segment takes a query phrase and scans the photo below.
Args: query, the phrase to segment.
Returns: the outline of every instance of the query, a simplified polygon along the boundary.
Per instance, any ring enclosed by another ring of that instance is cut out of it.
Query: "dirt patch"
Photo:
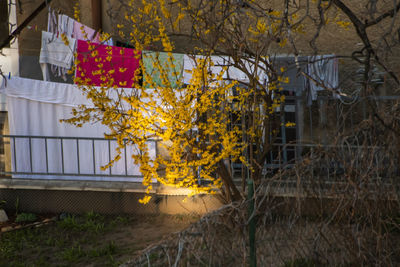
[[[152,216],[148,215],[124,216],[104,216],[93,213],[88,213],[84,215],[66,215],[61,219],[50,224],[39,227],[32,227],[15,230],[9,232],[1,233],[0,240],[0,266],[25,266],[29,265],[42,266],[114,266],[127,261],[152,244],[157,243],[172,233],[178,232],[187,227],[199,218],[195,216],[183,215],[162,215]]]

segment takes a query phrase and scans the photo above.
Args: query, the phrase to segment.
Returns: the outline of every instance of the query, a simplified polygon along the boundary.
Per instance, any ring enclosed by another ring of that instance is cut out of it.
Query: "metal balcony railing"
[[[117,140],[110,139],[89,137],[28,136],[23,135],[0,135],[0,143],[3,147],[3,156],[0,168],[0,175],[12,175],[13,177],[38,176],[49,177],[53,176],[74,177],[93,177],[114,178],[118,177],[125,178],[142,178],[138,165],[134,164],[131,156],[136,152],[137,147],[130,145],[125,145],[122,151],[120,160],[114,163],[111,167],[104,169],[103,166],[107,165],[116,155]],[[157,154],[157,140],[151,140],[149,145],[150,147],[150,156],[155,157]]]

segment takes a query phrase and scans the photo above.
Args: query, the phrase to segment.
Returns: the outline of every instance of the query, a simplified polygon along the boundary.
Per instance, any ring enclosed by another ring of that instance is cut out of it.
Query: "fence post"
[[[255,216],[251,217],[253,215],[254,209],[254,193],[253,180],[249,179],[247,180],[248,192],[248,215],[250,220],[248,225],[249,231],[249,245],[250,251],[249,266],[252,267],[256,267],[256,256],[255,237],[255,232],[256,228],[255,223]]]

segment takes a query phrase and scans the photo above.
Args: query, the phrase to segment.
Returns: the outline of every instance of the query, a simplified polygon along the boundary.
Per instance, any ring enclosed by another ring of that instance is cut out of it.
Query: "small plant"
[[[78,224],[74,215],[68,215],[70,214],[63,216],[63,219],[58,222],[58,226],[65,229],[79,229],[79,224]]]
[[[86,213],[85,216],[87,220],[92,220],[92,221],[96,220],[100,220],[100,221],[104,220],[104,217],[101,215],[92,211],[90,211]]]
[[[84,231],[88,231],[93,233],[97,233],[104,232],[105,230],[105,226],[104,222],[99,222],[91,220],[87,220],[85,223],[80,225],[80,230]]]
[[[61,254],[62,258],[67,261],[70,262],[75,262],[79,260],[80,258],[85,257],[86,253],[83,251],[80,245],[75,245],[71,247],[64,250]]]
[[[112,223],[114,226],[118,223],[122,223],[124,225],[128,225],[130,221],[128,217],[123,216],[119,216],[115,218],[112,222]]]
[[[93,212],[89,212],[82,216],[77,216],[68,214],[62,217],[64,218],[58,222],[58,226],[62,228],[71,230],[80,231],[86,231],[97,234],[106,231],[105,226],[104,217],[101,215]]]
[[[36,221],[37,220],[37,216],[35,214],[29,213],[21,213],[19,214],[18,214],[15,220],[15,222],[19,223],[32,222]]]

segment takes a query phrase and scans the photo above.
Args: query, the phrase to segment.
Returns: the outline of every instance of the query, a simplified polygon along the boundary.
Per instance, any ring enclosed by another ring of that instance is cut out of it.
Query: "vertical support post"
[[[94,139],[92,139],[92,150],[93,164],[93,168],[94,174],[96,174],[96,170],[95,157],[95,146]]]
[[[17,157],[16,152],[17,154],[16,149],[16,137],[14,136],[12,137],[13,141],[14,157],[14,164],[15,170],[13,171],[18,172],[17,169]]]
[[[280,113],[281,125],[281,146],[283,158],[283,163],[286,164],[287,164],[287,158],[286,135],[286,128],[285,123],[286,125],[285,110],[285,103],[281,103],[280,109],[281,115]],[[281,156],[279,159],[280,163],[281,161]]]
[[[309,121],[310,127],[309,125],[310,129],[310,139],[313,143],[314,142],[313,135],[313,127],[312,112],[312,105],[310,105],[308,111],[309,109]]]
[[[47,137],[45,137],[45,148],[46,164],[46,172],[48,175],[49,171],[48,156],[48,150]]]
[[[302,97],[302,90],[296,90],[296,101],[295,99],[296,107],[296,135],[296,144],[301,144],[303,143],[304,125],[304,103]],[[302,153],[302,146],[300,145],[301,146],[296,146],[296,155],[295,159],[296,161],[301,157]]]
[[[248,215],[250,220],[249,223],[248,227],[249,231],[249,245],[250,251],[249,256],[250,254],[249,262],[249,266],[252,267],[256,267],[256,256],[255,235],[256,227],[255,223],[255,219],[253,215],[254,211],[254,187],[253,180],[249,179],[247,180],[248,196],[248,204],[249,202],[248,211]]]
[[[108,139],[108,160],[109,158],[108,163],[112,162],[111,161],[111,148],[110,139]],[[111,166],[109,166],[109,174],[111,177],[112,173]]]
[[[324,98],[320,97],[319,99],[318,97],[319,119],[319,128],[322,129],[323,134],[321,135],[320,133],[320,139],[323,145],[326,145],[327,143],[327,135],[328,137],[327,130],[327,102]]]
[[[31,137],[29,137],[29,148],[30,164],[30,170],[31,174],[33,171],[33,167],[32,164],[33,166],[32,155],[32,144]]]
[[[61,156],[62,170],[62,174],[64,174],[64,154],[63,143],[63,139],[61,136],[60,140],[61,150]]]
[[[126,141],[125,139],[123,140],[124,144],[124,161],[125,167],[124,165],[125,169],[125,174],[127,177],[128,172],[127,171],[127,150],[126,152],[127,148],[126,145]]]
[[[79,150],[79,138],[76,139],[77,155],[77,162],[78,174],[80,174],[80,160],[79,153],[80,155]]]

